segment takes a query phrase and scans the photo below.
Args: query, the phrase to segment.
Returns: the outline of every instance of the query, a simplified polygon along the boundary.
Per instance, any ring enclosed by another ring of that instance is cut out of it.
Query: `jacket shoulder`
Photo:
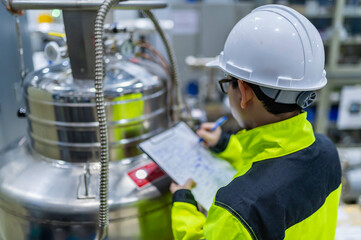
[[[242,176],[235,178],[230,184],[218,190],[215,200],[215,204],[226,209],[239,219],[243,224],[249,228],[248,230],[255,233],[255,239],[284,239],[284,234],[286,229],[304,220],[318,210],[324,203],[328,195],[339,187],[341,180],[341,169],[336,148],[333,144],[326,136],[320,135],[316,135],[316,140],[311,146],[294,153],[279,158],[269,159],[254,163],[249,171]]]

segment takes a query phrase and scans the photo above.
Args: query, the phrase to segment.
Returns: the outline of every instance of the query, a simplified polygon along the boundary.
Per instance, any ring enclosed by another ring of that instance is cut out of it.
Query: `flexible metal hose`
[[[100,178],[100,191],[99,228],[96,236],[96,240],[105,239],[107,235],[109,222],[107,198],[108,200],[108,180],[109,176],[108,143],[108,135],[103,86],[104,75],[103,36],[104,21],[107,14],[112,6],[119,2],[125,1],[127,0],[104,0],[104,1],[98,11],[95,22],[94,34],[95,44],[95,72],[96,106],[97,115],[99,123],[100,143],[100,161],[101,165]],[[183,105],[183,101],[179,87],[178,74],[175,57],[174,56],[174,51],[170,46],[166,37],[158,22],[153,14],[150,10],[144,10],[153,23],[161,38],[165,46],[170,62],[172,70],[172,79],[176,88],[177,100],[177,108],[178,114],[180,114],[180,110]]]
[[[156,18],[150,10],[143,10],[143,11],[149,18],[153,23],[162,40],[167,52],[171,67],[171,79],[176,89],[176,101],[177,113],[179,117],[181,114],[181,110],[184,106],[184,104],[180,89],[180,87],[178,75],[178,70],[176,62],[174,50],[170,45],[168,40],[165,34]],[[172,88],[171,91],[175,91]]]
[[[108,197],[109,160],[108,157],[108,135],[106,113],[103,87],[104,73],[103,38],[103,31],[105,18],[111,7],[115,4],[125,0],[104,0],[97,13],[94,30],[95,48],[95,80],[96,110],[99,123],[100,145],[100,164],[101,162],[99,196],[100,200],[99,215],[99,228],[97,233],[96,240],[105,239],[107,235],[109,222],[109,214],[107,201]]]

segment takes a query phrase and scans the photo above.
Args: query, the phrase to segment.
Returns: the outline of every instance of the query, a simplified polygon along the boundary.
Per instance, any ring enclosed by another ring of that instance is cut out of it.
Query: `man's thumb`
[[[192,179],[188,179],[184,186],[189,189],[191,189],[195,187],[196,186],[196,182]]]

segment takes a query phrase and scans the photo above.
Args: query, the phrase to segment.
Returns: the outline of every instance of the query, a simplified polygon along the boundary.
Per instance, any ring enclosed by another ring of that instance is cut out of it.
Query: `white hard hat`
[[[238,22],[231,31],[225,43],[224,49],[216,61],[208,63],[207,66],[220,68],[225,72],[233,76],[254,84],[268,88],[280,90],[288,90],[283,92],[299,92],[316,90],[321,88],[326,85],[327,81],[324,66],[324,49],[322,40],[317,30],[310,21],[296,11],[288,7],[280,5],[266,5],[257,8]]]

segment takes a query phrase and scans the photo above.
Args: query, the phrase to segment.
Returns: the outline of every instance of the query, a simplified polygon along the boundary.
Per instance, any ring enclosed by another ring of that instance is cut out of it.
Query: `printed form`
[[[214,156],[199,143],[199,138],[184,122],[180,122],[174,127],[144,142],[139,145],[140,149],[148,155],[152,159],[176,182],[183,186],[190,177],[197,183],[195,188],[191,190],[196,200],[208,211],[211,206],[218,189],[228,184],[236,173],[236,170],[227,162]]]

